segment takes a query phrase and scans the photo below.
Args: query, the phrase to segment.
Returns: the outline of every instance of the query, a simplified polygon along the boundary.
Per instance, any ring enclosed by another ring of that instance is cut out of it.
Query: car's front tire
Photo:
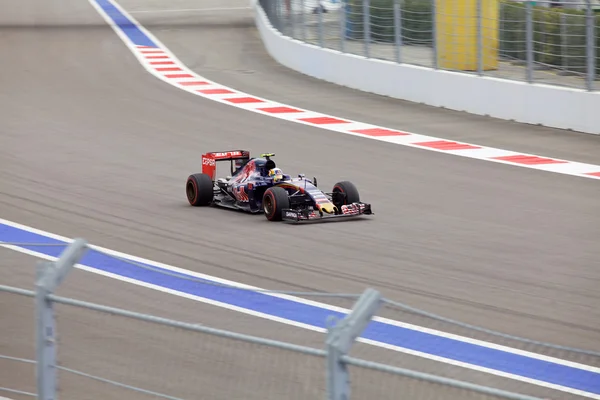
[[[213,189],[213,183],[210,176],[202,173],[194,174],[189,176],[186,182],[186,194],[189,204],[193,206],[207,206],[212,203],[214,194]]]
[[[348,181],[342,181],[335,184],[332,191],[332,201],[337,208],[341,210],[341,206],[351,204],[356,202],[360,202],[360,198],[358,190],[354,184]]]
[[[270,221],[281,221],[283,216],[283,210],[290,208],[288,192],[284,189],[280,187],[275,186],[270,188],[266,190],[263,196],[262,203],[263,208],[266,218]]]

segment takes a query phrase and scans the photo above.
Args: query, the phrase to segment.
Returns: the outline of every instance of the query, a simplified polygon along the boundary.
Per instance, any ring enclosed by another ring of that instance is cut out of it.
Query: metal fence
[[[272,25],[286,36],[322,47],[376,59],[513,80],[587,89],[591,91],[600,89],[597,82],[600,71],[600,2],[593,0],[582,2],[486,0],[258,0]]]
[[[307,295],[336,297],[340,303],[353,305],[341,319],[329,321],[325,334],[301,344],[227,330],[56,295],[56,291],[85,252],[93,251],[84,240],[76,240],[64,250],[56,261],[38,263],[35,291],[0,285],[3,324],[0,340],[0,390],[16,400],[34,398],[41,400],[72,399],[140,399],[163,398],[175,400],[186,399],[321,399],[342,400],[375,398],[379,399],[428,398],[461,399],[537,399],[516,384],[515,389],[491,387],[489,378],[483,379],[488,385],[478,384],[476,375],[457,367],[428,371],[432,366],[422,366],[419,372],[401,367],[415,361],[390,356],[390,350],[376,354],[361,343],[361,334],[374,318],[395,318],[406,324],[417,323],[430,329],[442,326],[457,335],[469,331],[470,338],[493,339],[503,344],[537,349],[546,354],[555,353],[565,358],[594,365],[600,364],[600,353],[528,340],[447,319],[383,298],[377,290],[367,289],[362,295],[313,293]],[[460,379],[450,378],[458,370],[463,371]],[[153,268],[143,264],[135,264],[140,268]],[[198,279],[198,284],[207,285],[207,281]]]

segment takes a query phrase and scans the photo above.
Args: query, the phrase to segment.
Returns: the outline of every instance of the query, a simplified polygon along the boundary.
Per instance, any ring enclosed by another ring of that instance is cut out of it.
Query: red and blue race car
[[[293,221],[297,222],[333,218],[353,217],[372,214],[371,205],[360,201],[359,191],[350,181],[342,181],[335,184],[331,192],[324,192],[317,188],[317,178],[307,179],[302,173],[294,178],[282,172],[273,160],[274,154],[270,153],[261,154],[259,158],[250,158],[250,151],[240,150],[219,152],[210,152],[202,155],[202,173],[191,174],[186,181],[186,193],[189,204],[193,206],[216,206],[236,209],[251,213],[264,213],[269,221]],[[223,178],[216,178],[217,162],[231,161],[230,175]]]

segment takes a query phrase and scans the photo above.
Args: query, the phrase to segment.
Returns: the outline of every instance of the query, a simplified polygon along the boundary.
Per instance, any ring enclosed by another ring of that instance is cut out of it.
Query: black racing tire
[[[283,209],[290,209],[289,194],[285,189],[277,186],[275,186],[266,190],[263,196],[262,203],[263,208],[266,218],[270,221],[282,221]]]
[[[189,204],[193,206],[207,206],[212,203],[214,194],[213,189],[213,183],[210,176],[202,173],[194,174],[189,176],[186,182],[186,194]]]
[[[341,209],[341,206],[357,202],[360,202],[360,198],[358,190],[354,184],[348,181],[342,181],[335,184],[332,191],[332,200],[335,206],[339,209]]]

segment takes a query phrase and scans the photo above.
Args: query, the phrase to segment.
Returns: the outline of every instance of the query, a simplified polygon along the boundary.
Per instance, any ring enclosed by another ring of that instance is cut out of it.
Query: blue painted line
[[[399,347],[470,364],[587,392],[600,394],[600,374],[547,361],[511,353],[417,331],[380,322],[373,321],[367,328],[361,337]],[[81,264],[103,271],[166,288],[277,317],[325,329],[327,317],[331,315],[343,317],[342,313],[246,290],[218,286],[213,284],[191,281],[178,276],[199,279],[182,273],[177,276],[165,275],[162,271],[174,274],[172,271],[148,265],[153,270],[149,270],[90,249],[83,258]],[[0,241],[14,243],[65,244],[63,242],[6,225],[0,223]],[[31,246],[24,248],[54,257],[58,257],[65,247]]]
[[[116,7],[108,0],[95,0],[96,2],[101,8],[114,22],[129,39],[134,45],[147,46],[158,48],[158,46],[134,23],[128,18]]]

